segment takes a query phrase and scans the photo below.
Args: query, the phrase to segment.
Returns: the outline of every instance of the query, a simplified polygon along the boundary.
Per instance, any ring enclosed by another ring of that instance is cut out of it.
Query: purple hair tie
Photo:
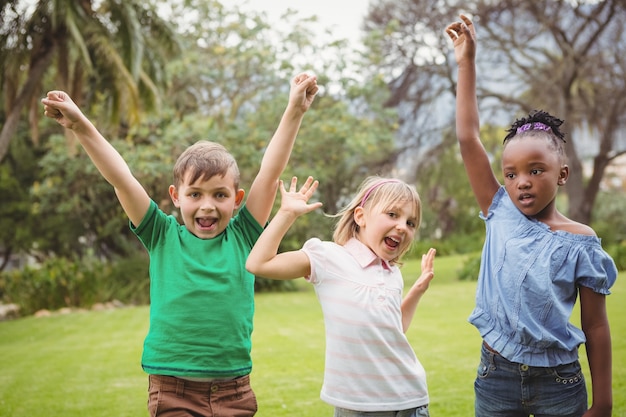
[[[363,207],[366,201],[372,192],[379,187],[385,184],[390,183],[398,183],[402,182],[396,179],[389,179],[387,180],[383,180],[376,183],[369,188],[364,195],[359,206]]]
[[[547,132],[551,132],[552,131],[551,127],[543,123],[539,122],[534,122],[530,123],[527,123],[517,128],[516,133],[517,134],[528,131],[533,130],[542,130]]]

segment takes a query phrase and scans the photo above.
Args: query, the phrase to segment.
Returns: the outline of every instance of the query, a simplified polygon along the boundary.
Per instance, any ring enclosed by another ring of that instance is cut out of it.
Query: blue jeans
[[[587,393],[584,378],[579,361],[551,368],[545,367],[534,367],[508,361],[498,354],[489,350],[483,345],[481,352],[481,358],[474,386],[475,390],[475,417],[527,417],[531,415],[538,417],[581,417],[587,409]]]
[[[360,411],[356,411],[335,407],[334,417],[429,417],[428,405],[419,407],[405,410],[397,411],[368,412]]]

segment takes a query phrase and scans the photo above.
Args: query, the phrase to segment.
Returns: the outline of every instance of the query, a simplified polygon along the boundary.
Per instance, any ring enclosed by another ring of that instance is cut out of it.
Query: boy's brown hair
[[[227,151],[225,147],[217,143],[204,140],[201,140],[190,146],[180,155],[175,164],[173,170],[173,184],[178,187],[185,179],[188,174],[190,184],[194,183],[199,179],[208,180],[216,175],[225,176],[229,171],[232,172],[235,180],[234,187],[236,191],[239,188],[240,176],[239,168],[233,156]]]

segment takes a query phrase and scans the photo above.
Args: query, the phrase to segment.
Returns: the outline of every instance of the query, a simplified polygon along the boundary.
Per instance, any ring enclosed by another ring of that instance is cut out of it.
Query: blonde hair
[[[234,187],[236,191],[239,187],[240,175],[238,166],[233,156],[220,144],[204,140],[201,140],[190,146],[180,155],[175,164],[173,170],[173,177],[174,185],[178,187],[183,181],[186,175],[190,175],[190,183],[193,184],[200,178],[208,180],[217,174],[223,177],[229,172],[232,172],[235,180]]]
[[[416,220],[416,230],[421,225],[421,200],[415,188],[397,179],[374,176],[370,176],[362,182],[356,194],[347,206],[342,209],[332,217],[339,217],[334,230],[333,237],[333,241],[339,245],[343,245],[352,238],[356,238],[359,232],[359,227],[354,218],[354,213],[357,207],[362,207],[366,210],[379,210],[383,212],[387,210],[399,201],[407,201],[412,202]],[[396,263],[410,248],[409,244],[405,250],[392,260],[392,263]]]

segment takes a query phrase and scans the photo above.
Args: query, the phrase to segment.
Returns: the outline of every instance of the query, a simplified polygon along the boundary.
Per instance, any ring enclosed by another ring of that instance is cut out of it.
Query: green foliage
[[[620,271],[626,271],[626,241],[623,241],[619,243],[610,244],[605,247],[605,249],[609,255],[613,258],[617,268]]]
[[[107,42],[90,29],[84,38],[103,42],[91,58],[102,73],[90,74],[89,90],[82,88],[80,71],[74,75],[82,108],[118,149],[147,191],[165,212],[176,214],[167,194],[173,163],[183,149],[201,138],[223,143],[236,157],[242,173],[241,186],[248,190],[267,144],[275,130],[288,98],[288,80],[298,71],[309,70],[318,74],[321,91],[305,118],[284,177],[313,175],[321,182],[316,198],[324,203],[323,211],[334,215],[367,175],[391,173],[401,149],[396,148],[398,131],[402,123],[395,108],[385,107],[393,101],[383,74],[394,74],[400,55],[390,56],[383,47],[373,59],[385,60],[384,71],[348,53],[354,48],[339,39],[323,46],[314,44],[310,35],[311,22],[287,12],[282,33],[259,14],[241,12],[236,6],[216,1],[191,0],[173,3],[170,22],[159,21],[146,5],[144,9],[135,1],[126,6],[105,0],[97,12],[105,14],[108,6],[113,14],[104,20],[109,23],[130,19],[129,27],[120,27],[120,36]],[[5,250],[9,242],[44,259],[49,256],[87,257],[92,253],[108,260],[134,253],[140,246],[110,186],[102,178],[82,151],[67,145],[67,138],[50,134],[59,131],[56,125],[53,131],[43,131],[46,157],[19,149],[24,168],[19,174],[14,166],[0,165],[0,190],[12,199],[1,207],[0,234]],[[442,144],[425,157],[416,175],[424,209],[420,240],[407,258],[418,256],[432,245],[440,255],[473,252],[483,240],[484,227],[460,160],[452,129],[444,132]],[[165,100],[139,124],[136,117],[123,118],[123,123],[110,125],[108,115],[121,111],[121,99],[136,92],[110,92],[106,85],[118,88],[127,74],[110,70],[123,62],[131,75],[144,72],[138,89],[149,96],[137,107],[138,99],[129,101],[133,114],[156,103],[148,98],[159,87]],[[308,237],[331,238],[334,219],[313,213],[298,220],[281,245],[281,250],[297,250]],[[408,88],[406,92],[424,100],[413,107],[416,112],[438,95],[435,90],[446,87],[416,73],[434,75],[443,61],[438,60],[400,77],[394,88]],[[484,125],[480,134],[498,172],[503,129]],[[624,217],[610,214],[599,218],[599,233],[607,244],[618,240],[614,219]],[[142,51],[133,40],[119,49],[122,59],[107,66],[107,57],[117,56],[110,47],[133,34],[147,39]],[[167,66],[159,66],[179,42],[186,53],[168,60]],[[256,288],[262,291],[290,284],[278,281],[265,283],[260,279]],[[88,55],[78,56],[78,45],[72,45],[68,62],[80,63]],[[419,81],[435,89],[406,87]],[[391,36],[378,41],[391,42],[396,51],[400,45]],[[425,124],[436,136],[441,134],[429,122]],[[64,68],[58,67],[59,78],[65,78]],[[435,19],[426,26],[439,25],[442,19]],[[57,78],[47,72],[44,82]],[[397,22],[386,29],[401,30]],[[416,63],[411,56],[404,56],[412,65]],[[142,23],[138,26],[132,21],[133,15]],[[421,137],[419,130],[410,136]]]
[[[472,233],[464,234],[455,234],[443,239],[421,239],[416,240],[412,247],[410,252],[405,256],[408,258],[421,258],[422,254],[426,253],[430,247],[437,249],[437,256],[448,256],[458,254],[463,254],[474,253],[481,250],[484,240],[484,230],[480,230]]]
[[[47,72],[43,80],[47,83],[60,79],[75,84],[74,99],[121,154],[149,194],[165,212],[176,214],[167,192],[175,159],[189,145],[200,139],[214,140],[225,145],[237,159],[241,172],[241,187],[248,189],[258,169],[261,158],[287,103],[290,77],[305,69],[318,73],[322,90],[305,119],[285,177],[315,175],[322,183],[319,197],[328,213],[336,212],[341,201],[351,194],[365,175],[391,165],[395,154],[393,143],[397,119],[395,112],[382,107],[386,96],[386,86],[382,80],[360,83],[347,68],[348,45],[339,41],[315,46],[310,35],[310,22],[290,13],[285,16],[283,33],[266,22],[264,16],[241,11],[235,6],[194,0],[172,4],[170,22],[161,21],[151,14],[151,4],[141,9],[135,1],[125,5],[102,2],[93,16],[103,13],[103,21],[116,27],[119,21],[129,22],[117,36],[103,37],[106,31],[101,22],[68,45],[70,53],[56,70],[58,78]],[[65,135],[58,134],[61,128],[46,118],[40,135],[46,155],[26,157],[32,175],[14,183],[15,172],[1,164],[2,186],[16,200],[4,206],[6,226],[2,228],[5,251],[18,242],[16,235],[26,236],[20,248],[43,260],[48,257],[84,257],[90,254],[108,259],[133,253],[141,245],[128,229],[128,221],[119,204],[112,188],[101,176],[69,132]],[[332,222],[319,216],[319,222],[301,221],[287,237],[286,248],[298,248],[313,231],[321,238],[330,238]],[[39,1],[40,13],[53,13],[62,22],[82,21],[84,17],[71,15],[76,5],[56,10]],[[157,86],[164,88],[160,111],[138,117],[136,112],[150,108],[150,95]],[[89,60],[87,67],[103,69],[96,74],[69,71],[65,66]],[[141,74],[138,90],[144,100],[140,106],[135,85],[125,93],[117,89],[137,74]],[[124,97],[135,97],[127,103],[132,108],[118,124],[110,115],[123,114],[126,108],[120,104]],[[185,54],[171,58],[165,67],[158,66],[178,45],[183,45]],[[136,36],[116,52],[109,47],[131,36]],[[84,89],[81,79],[91,77],[88,91]],[[134,41],[147,37],[143,49]],[[320,56],[313,62],[307,62],[305,56]],[[113,71],[113,66],[125,66],[125,70]],[[154,61],[144,59],[154,55]]]
[[[444,135],[441,144],[433,148],[425,157],[423,163],[419,166],[416,174],[417,182],[416,186],[422,200],[423,210],[423,219],[420,234],[424,239],[430,239],[443,240],[447,245],[451,241],[462,241],[464,236],[475,238],[480,234],[484,235],[484,223],[479,217],[479,209],[465,171],[460,155],[456,137],[452,131],[448,130]],[[501,141],[501,133],[505,130],[492,125],[484,125],[481,129],[481,139],[487,151],[492,158],[492,168],[498,177],[501,171],[500,155],[502,150]],[[462,244],[456,245],[459,254],[475,250],[475,244],[467,240],[468,249],[464,249]],[[476,241],[482,243],[482,238]]]
[[[112,187],[102,177],[86,155],[81,151],[76,155],[68,154],[64,138],[60,136],[52,136],[49,142],[49,152],[40,160],[41,180],[35,183],[33,187],[34,204],[32,208],[32,223],[36,224],[38,249],[42,253],[71,258],[85,256],[91,251],[95,251],[97,255],[109,257],[126,254],[138,247],[137,239],[133,236],[128,226],[128,220],[119,203]]]
[[[296,284],[291,280],[276,280],[268,279],[260,277],[255,277],[255,283],[254,288],[256,293],[269,292],[291,292],[297,290]]]
[[[626,241],[626,216],[624,216],[624,207],[626,207],[626,195],[622,192],[608,191],[599,192],[593,210],[593,220],[592,225],[598,236],[602,238],[603,242],[608,244],[612,244]]]
[[[28,250],[32,245],[34,236],[29,227],[32,223],[31,211],[32,199],[28,189],[38,174],[37,159],[37,152],[29,141],[25,139],[26,135],[20,134],[18,140],[12,141],[8,155],[0,166],[0,194],[2,198],[2,204],[0,204],[0,250],[6,257],[11,253],[19,253]]]
[[[7,271],[0,274],[0,293],[3,297],[3,302],[14,303],[20,306],[20,313],[24,315],[31,314],[40,309],[56,310],[64,307],[87,308],[96,303],[118,300],[126,304],[146,304],[149,300],[149,283],[147,257],[141,254],[115,262],[104,262],[85,257],[82,261],[74,261],[67,258],[50,258],[38,267],[28,266],[21,270]]]
[[[106,265],[110,265],[110,273],[104,277],[103,281],[98,283],[99,301],[118,300],[125,304],[140,305],[144,305],[149,304],[150,298],[149,290],[150,286],[149,273],[149,258],[146,252],[142,250],[132,253],[129,257],[118,258]]]
[[[611,255],[620,271],[626,270],[626,219],[623,213],[626,206],[626,194],[613,191],[604,191],[599,193],[594,205],[593,214],[594,219],[592,225],[596,233],[602,240],[604,249]]]
[[[19,305],[22,314],[30,314],[42,308],[51,309],[58,309],[64,307],[76,307],[94,302],[93,285],[98,279],[97,274],[107,274],[102,268],[95,268],[91,265],[84,265],[82,268],[76,263],[64,258],[51,258],[37,268],[27,267],[20,271],[16,270],[2,273],[5,300]]]
[[[481,252],[467,258],[459,270],[458,275],[458,279],[462,281],[477,281],[478,279],[481,263]]]

